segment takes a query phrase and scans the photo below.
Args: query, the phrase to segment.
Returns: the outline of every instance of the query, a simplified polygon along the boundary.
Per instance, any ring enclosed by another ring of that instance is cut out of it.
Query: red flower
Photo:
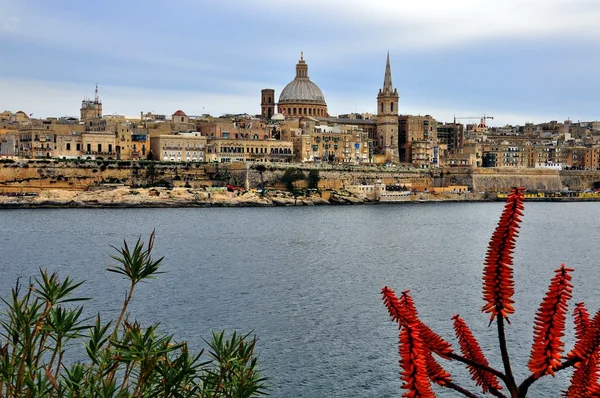
[[[600,386],[598,383],[598,355],[596,354],[579,364],[579,365],[575,370],[571,379],[571,384],[564,395],[569,398],[586,398],[596,396],[600,393]]]
[[[568,356],[570,358],[577,358],[584,360],[597,353],[600,345],[600,311],[598,311],[587,327],[584,336],[576,342],[575,346]]]
[[[576,304],[574,311],[574,318],[576,339],[581,340],[585,335],[590,323],[589,314],[583,302],[581,302]]]
[[[464,357],[470,360],[485,366],[490,366],[482,351],[477,341],[464,321],[457,314],[452,318],[454,321],[454,328],[461,347],[461,351]],[[467,365],[472,378],[478,386],[481,386],[484,393],[491,389],[499,390],[502,388],[495,375],[480,368],[469,365]]]
[[[508,319],[508,315],[514,313],[512,297],[514,293],[513,262],[512,254],[515,247],[515,240],[517,236],[523,208],[523,188],[514,188],[508,197],[506,204],[497,227],[493,234],[489,244],[484,266],[483,287],[483,298],[486,303],[482,310],[491,314],[490,323],[497,315]]]
[[[572,286],[570,282],[572,278],[570,274],[573,270],[565,267],[563,263],[560,268],[555,271],[556,273],[550,284],[546,294],[535,317],[534,338],[530,359],[528,365],[530,370],[535,374],[543,375],[548,373],[554,376],[554,372],[561,363],[562,352],[564,351],[564,344],[562,337],[564,336],[566,315],[568,308],[567,302],[571,298]]]
[[[413,300],[408,291],[404,291],[399,300],[396,296],[394,291],[386,286],[382,290],[383,300],[393,321],[398,322],[400,327],[413,322],[419,330],[420,336],[426,346],[435,353],[446,358],[448,354],[453,352],[451,345],[440,336],[434,332],[418,318],[418,314]]]
[[[451,375],[446,371],[438,363],[433,356],[430,350],[425,350],[425,362],[428,375],[429,379],[435,383],[443,386],[448,383],[452,382]]]
[[[421,397],[426,398],[435,398],[428,376],[425,353],[427,349],[420,338],[418,328],[413,324],[409,324],[401,329],[399,342],[400,364],[402,368],[401,378],[404,382],[402,388],[407,390],[402,397],[413,398]]]
[[[394,291],[386,286],[382,290],[383,300],[384,304],[388,310],[389,313],[393,321],[400,322],[401,318],[401,305],[399,301],[396,296]]]

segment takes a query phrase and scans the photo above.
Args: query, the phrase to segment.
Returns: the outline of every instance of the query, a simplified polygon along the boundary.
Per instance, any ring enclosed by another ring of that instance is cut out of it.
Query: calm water
[[[188,340],[198,351],[213,329],[254,330],[259,337],[260,360],[265,374],[271,378],[273,397],[396,397],[401,396],[397,349],[397,328],[392,324],[380,299],[380,289],[387,284],[398,292],[410,288],[423,320],[455,345],[451,316],[459,312],[479,339],[492,365],[500,367],[494,328],[487,328],[487,317],[481,313],[481,271],[487,244],[502,208],[502,203],[446,204],[286,208],[184,209],[106,209],[22,210],[0,211],[2,226],[0,268],[0,295],[6,296],[17,277],[34,276],[41,267],[86,280],[84,294],[95,299],[88,304],[90,312],[100,310],[106,317],[116,315],[125,294],[126,282],[105,270],[113,253],[110,245],[120,246],[124,238],[132,241],[156,229],[156,255],[165,255],[165,275],[140,287],[130,307],[132,316],[147,324],[159,321],[180,340]],[[516,313],[508,330],[509,346],[517,379],[527,376],[526,365],[531,344],[533,315],[555,270],[563,261],[576,269],[574,297],[570,305],[585,300],[591,313],[600,307],[596,288],[600,283],[598,268],[600,204],[592,203],[527,203],[516,254]],[[533,397],[557,397],[556,389],[563,389],[571,373],[565,372],[558,377],[545,379],[530,390]],[[461,385],[472,387],[466,369],[443,364]],[[457,396],[446,390],[437,390],[439,397]],[[568,335],[567,349],[572,347],[572,334]]]

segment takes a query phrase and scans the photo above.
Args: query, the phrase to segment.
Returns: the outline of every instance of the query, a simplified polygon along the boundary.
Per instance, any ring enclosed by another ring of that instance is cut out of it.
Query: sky
[[[393,82],[400,95],[399,108],[400,114],[430,115],[442,122],[451,122],[455,115],[465,124],[484,114],[494,117],[487,125],[538,123],[553,120],[592,121],[600,118],[600,0],[169,0],[105,0],[99,1],[43,0],[0,0],[0,110],[22,110],[36,117],[78,116],[82,98],[92,97],[97,83],[104,113],[139,117],[140,111],[169,115],[182,108],[188,115],[238,113],[260,114],[260,89],[273,87],[277,95],[295,77],[295,66],[303,50],[310,77],[323,91],[331,115],[355,112],[376,112],[376,95],[383,82],[386,54],[390,53]]]

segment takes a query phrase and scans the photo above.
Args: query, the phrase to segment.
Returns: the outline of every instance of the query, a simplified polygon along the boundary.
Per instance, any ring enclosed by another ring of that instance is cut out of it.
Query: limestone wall
[[[165,181],[174,186],[189,186],[196,188],[229,184],[259,188],[261,179],[259,171],[254,167],[243,164],[177,164],[157,162],[105,162],[101,161],[73,162],[60,162],[49,160],[22,160],[11,163],[0,159],[0,192],[31,191],[36,192],[47,189],[85,190],[91,185],[101,183],[119,183],[136,186],[141,186],[154,182]],[[371,185],[380,181],[387,184],[439,187],[457,185],[466,185],[474,192],[504,192],[517,185],[532,190],[557,191],[566,188],[577,190],[600,187],[600,171],[565,171],[530,169],[484,169],[456,168],[424,170],[378,167],[352,167],[348,166],[269,164],[263,174],[266,187],[284,189],[281,179],[287,167],[301,168],[307,177],[311,169],[318,169],[320,178],[319,188],[339,190],[347,186],[363,184]]]

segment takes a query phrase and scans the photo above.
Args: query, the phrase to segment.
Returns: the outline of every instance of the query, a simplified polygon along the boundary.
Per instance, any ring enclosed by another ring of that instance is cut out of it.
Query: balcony
[[[87,155],[91,155],[110,156],[116,156],[116,152],[114,151],[110,152],[106,151],[86,151],[82,154]]]

